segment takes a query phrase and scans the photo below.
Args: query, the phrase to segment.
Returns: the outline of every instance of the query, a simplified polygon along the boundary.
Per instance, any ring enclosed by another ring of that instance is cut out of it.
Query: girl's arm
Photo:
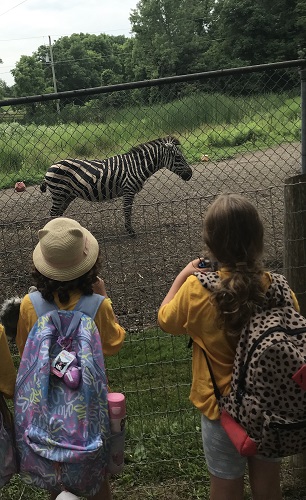
[[[197,272],[210,271],[212,268],[205,268],[205,269],[198,267],[202,260],[198,258],[186,265],[184,269],[178,274],[169,290],[167,294],[163,300],[160,307],[164,305],[169,303],[173,298],[182,285],[190,275],[197,271]]]
[[[102,295],[106,297],[106,298],[108,297],[107,294],[104,281],[102,278],[98,277],[97,276],[97,281],[93,284],[92,288],[94,293]]]
[[[12,398],[14,393],[15,384],[16,376],[16,372],[11,355],[9,347],[4,329],[2,325],[0,325],[0,350],[1,354],[0,377],[0,390],[6,398]]]

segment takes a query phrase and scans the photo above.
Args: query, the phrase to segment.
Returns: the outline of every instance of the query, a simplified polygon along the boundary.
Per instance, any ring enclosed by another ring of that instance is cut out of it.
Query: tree
[[[214,20],[215,40],[210,49],[209,58],[213,53],[216,66],[227,67],[235,65],[251,65],[294,59],[298,57],[299,36],[305,40],[305,17],[298,19],[298,12],[300,8],[305,13],[305,0],[281,0],[274,2],[267,0],[229,0],[217,0],[214,10]],[[300,26],[299,34],[297,27]]]
[[[130,59],[127,55],[130,45],[126,43],[127,39],[123,36],[95,35],[84,34],[74,34],[69,37],[62,37],[53,43],[52,48],[55,74],[58,92],[105,85],[105,77],[109,83],[123,83],[125,73],[132,73],[126,68],[126,64]],[[12,71],[16,81],[15,89],[18,96],[46,93],[52,93],[54,89],[52,71],[48,46],[42,45],[30,56],[22,56]]]
[[[0,79],[0,99],[6,98],[7,97],[11,97],[12,95],[12,88],[8,86],[6,82],[4,80]]]
[[[15,67],[12,71],[15,81],[15,92],[17,96],[26,96],[31,95],[40,94],[44,92],[46,87],[45,81],[44,68],[39,60],[36,55],[31,56],[27,56],[23,55],[17,63]]]
[[[296,35],[298,51],[298,57],[302,58],[306,58],[306,0],[299,0],[296,2],[295,13],[296,19],[295,23],[296,27]]]
[[[132,12],[130,19],[135,37],[133,53],[133,59],[139,76],[153,78],[189,73],[200,70],[204,71],[203,62],[203,56],[209,45],[209,36],[210,14],[214,2],[210,0],[141,0]]]
[[[122,65],[120,60],[121,52],[120,50],[125,41],[125,36],[115,37],[103,34],[99,35],[81,34],[62,37],[53,43],[53,55],[58,92],[64,91],[101,86],[101,76],[105,70],[110,70],[113,75],[112,80],[117,83],[122,83]],[[45,65],[45,74],[47,82],[52,85],[52,76],[50,64]],[[45,59],[48,48],[42,45],[38,50],[39,57],[42,62]]]

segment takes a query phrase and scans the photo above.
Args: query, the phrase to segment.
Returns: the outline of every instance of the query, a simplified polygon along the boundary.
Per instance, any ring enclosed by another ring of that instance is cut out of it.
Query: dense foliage
[[[62,37],[53,42],[52,48],[57,91],[63,91],[108,85],[124,82],[199,72],[216,69],[257,64],[301,58],[306,55],[306,0],[281,0],[274,2],[267,0],[178,0],[140,0],[130,16],[132,37],[88,34],[81,33]],[[12,90],[15,96],[22,96],[54,92],[54,86],[49,45],[42,45],[30,56],[22,56],[12,71],[15,79],[15,86]],[[142,93],[142,97],[152,100],[158,91],[153,89]],[[0,99],[3,94],[3,86],[0,81]],[[9,97],[8,89],[4,89]]]

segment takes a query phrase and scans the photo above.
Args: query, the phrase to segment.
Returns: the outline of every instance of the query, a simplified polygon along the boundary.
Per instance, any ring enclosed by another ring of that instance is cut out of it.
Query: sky
[[[0,79],[5,81],[10,86],[14,84],[14,79],[10,72],[19,60],[22,55],[30,56],[42,45],[49,46],[49,35],[51,38],[51,42],[63,36],[69,36],[74,33],[106,34],[131,36],[131,26],[129,18],[132,9],[136,7],[138,0],[0,0],[0,58],[3,62],[0,66]]]

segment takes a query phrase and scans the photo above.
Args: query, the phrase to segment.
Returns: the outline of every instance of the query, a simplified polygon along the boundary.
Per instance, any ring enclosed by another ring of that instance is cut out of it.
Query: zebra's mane
[[[169,137],[155,139],[151,141],[134,146],[129,150],[129,153],[134,152],[136,152],[143,149],[144,146],[148,146],[152,145],[153,146],[159,143],[171,143],[174,145],[180,145],[180,141],[176,138],[171,136],[167,136]]]

